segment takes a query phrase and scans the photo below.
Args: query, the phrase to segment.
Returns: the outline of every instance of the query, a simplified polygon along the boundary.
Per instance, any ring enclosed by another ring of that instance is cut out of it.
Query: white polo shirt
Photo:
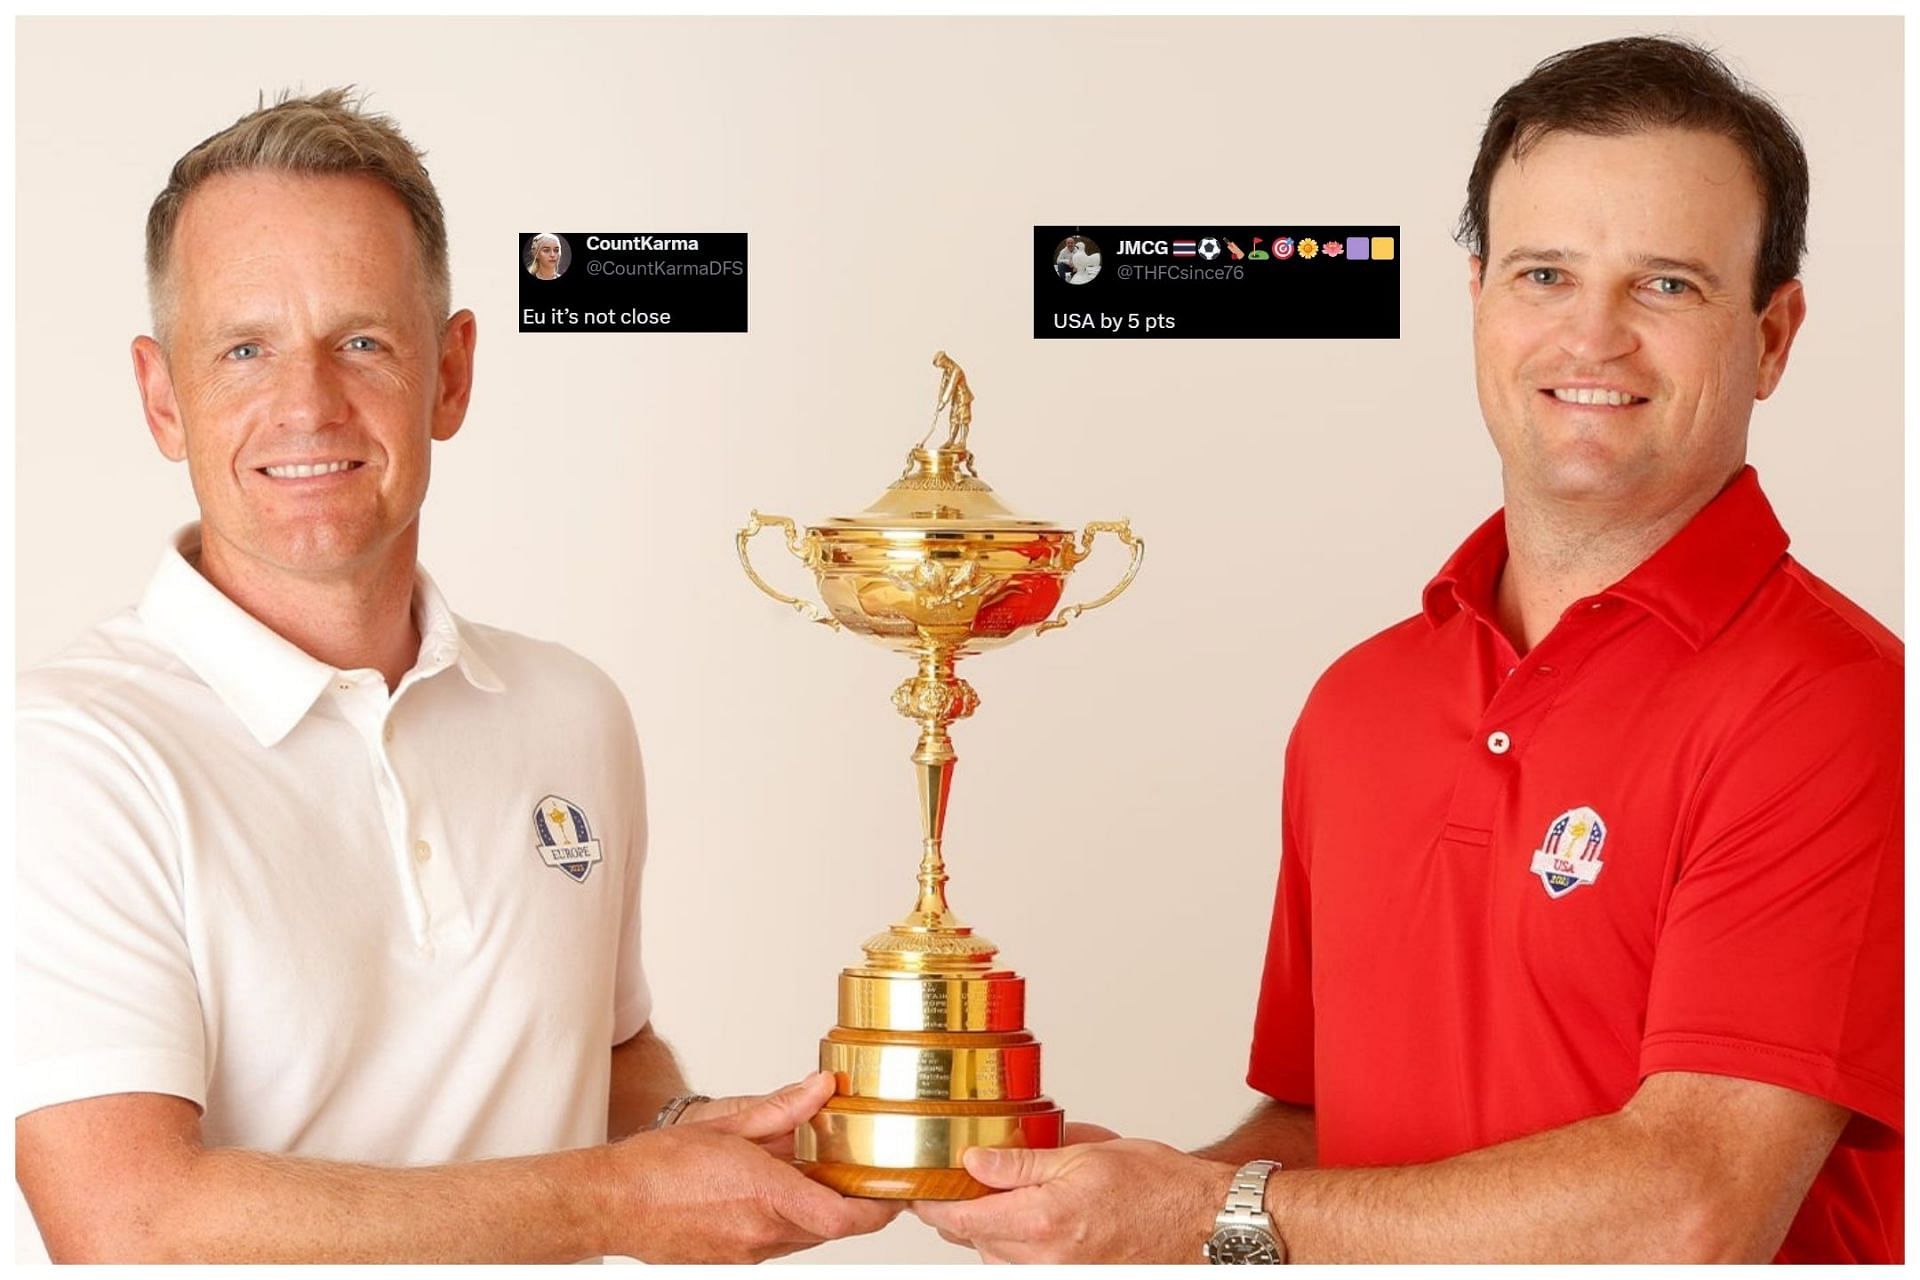
[[[229,601],[192,567],[199,531],[190,526],[163,559],[140,605],[96,627],[67,652],[19,677],[16,1114],[91,1096],[137,1091],[173,1094],[200,1104],[207,1144],[389,1164],[431,1163],[573,1148],[605,1141],[611,1047],[635,1034],[650,1014],[638,943],[644,811],[640,753],[622,694],[601,671],[568,649],[457,619],[423,571],[412,604],[422,643],[416,664],[391,694],[376,670],[337,670],[302,652]]]

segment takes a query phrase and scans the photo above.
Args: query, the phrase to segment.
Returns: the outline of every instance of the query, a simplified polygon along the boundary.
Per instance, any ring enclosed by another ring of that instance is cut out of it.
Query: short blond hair
[[[364,175],[383,183],[401,199],[412,221],[427,285],[429,304],[438,320],[450,314],[450,279],[444,211],[419,151],[387,116],[364,111],[364,99],[349,86],[298,97],[283,92],[273,105],[263,105],[189,150],[174,165],[166,185],[151,205],[147,219],[145,256],[149,299],[156,331],[164,335],[171,309],[168,281],[171,247],[181,212],[190,193],[210,177],[227,172],[264,171],[298,175]]]

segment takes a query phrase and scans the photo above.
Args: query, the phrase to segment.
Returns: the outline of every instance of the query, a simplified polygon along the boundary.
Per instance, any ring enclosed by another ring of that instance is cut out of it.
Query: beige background
[[[1702,36],[1777,98],[1804,134],[1815,173],[1806,325],[1782,391],[1756,414],[1753,456],[1803,560],[1892,626],[1901,622],[1901,69],[1899,20],[1071,20],[24,21],[18,29],[18,655],[27,664],[138,594],[168,531],[193,514],[187,478],[152,449],[137,409],[125,346],[146,324],[139,274],[143,213],[176,154],[283,86],[364,85],[425,150],[450,215],[456,301],[480,314],[479,387],[465,431],[439,453],[422,554],[462,613],[568,643],[610,670],[627,694],[648,752],[653,830],[646,945],[661,1027],[706,1092],[757,1090],[803,1073],[834,1014],[834,976],[866,934],[909,906],[917,847],[908,727],[887,705],[906,660],[801,623],[751,589],[733,561],[732,535],[753,505],[811,519],[865,505],[925,426],[937,347],[964,363],[978,395],[973,442],[988,477],[1016,508],[1065,522],[1128,515],[1151,549],[1134,591],[1066,631],[966,664],[985,705],[962,729],[950,844],[956,903],[1030,980],[1030,1023],[1046,1045],[1046,1086],[1075,1116],[1189,1146],[1217,1136],[1254,1100],[1241,1078],[1277,859],[1278,777],[1284,737],[1312,679],[1340,650],[1414,610],[1424,581],[1499,496],[1472,389],[1464,256],[1448,238],[1479,127],[1495,95],[1550,51],[1630,30]],[[1032,224],[1309,220],[1402,225],[1402,340],[1039,344],[1030,337]],[[751,233],[750,335],[518,336],[514,234],[541,228]],[[880,1237],[822,1248],[810,1260],[963,1260],[916,1221],[900,1220]],[[1087,566],[1083,595],[1117,569],[1109,551]]]

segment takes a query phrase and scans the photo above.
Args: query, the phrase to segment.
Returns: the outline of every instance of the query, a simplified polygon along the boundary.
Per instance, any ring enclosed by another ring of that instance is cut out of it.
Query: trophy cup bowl
[[[967,443],[972,395],[958,366],[941,353],[933,361],[944,373],[935,411],[949,410],[949,434],[941,445],[910,450],[906,470],[873,505],[854,516],[834,517],[800,531],[789,517],[754,512],[735,540],[743,570],[758,588],[815,623],[861,635],[914,658],[917,671],[894,690],[893,706],[921,729],[913,755],[919,786],[922,846],[916,903],[907,916],[864,942],[865,962],[840,974],[837,1024],[820,1043],[820,1068],[836,1074],[837,1093],[795,1136],[795,1158],[806,1174],[846,1194],[878,1198],[959,1199],[987,1193],[960,1165],[970,1146],[1055,1147],[1061,1144],[1064,1112],[1040,1092],[1040,1045],[1024,1026],[1024,978],[992,964],[998,948],[960,921],[948,905],[942,839],[955,759],[948,726],[976,710],[979,696],[954,670],[958,659],[1054,629],[1112,601],[1133,582],[1145,550],[1125,521],[1093,521],[1079,531],[1013,514],[978,475]],[[813,573],[824,606],[777,591],[753,568],[748,543],[768,528],[782,529],[787,550]],[[1068,578],[1106,532],[1133,553],[1121,579],[1099,598],[1056,611]]]

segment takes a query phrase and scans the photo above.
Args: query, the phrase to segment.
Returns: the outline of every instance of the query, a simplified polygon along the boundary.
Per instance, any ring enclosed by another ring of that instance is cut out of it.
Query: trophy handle
[[[838,630],[842,623],[813,602],[788,595],[774,588],[759,575],[751,563],[748,547],[748,541],[768,527],[784,528],[788,552],[812,568],[812,537],[802,540],[791,518],[779,515],[765,515],[754,510],[747,525],[736,534],[736,545],[740,563],[753,584],[770,597],[792,607],[810,621]]]
[[[1054,628],[1062,627],[1084,612],[1101,607],[1111,602],[1130,586],[1140,568],[1144,554],[1144,542],[1131,532],[1129,520],[1089,522],[1082,530],[1080,544],[1077,548],[1068,545],[1075,565],[1091,554],[1093,543],[1098,534],[1103,532],[1115,534],[1122,543],[1132,549],[1131,560],[1122,578],[1103,595],[1087,603],[1067,606],[1055,617],[1042,622],[1034,634],[1038,635]]]

